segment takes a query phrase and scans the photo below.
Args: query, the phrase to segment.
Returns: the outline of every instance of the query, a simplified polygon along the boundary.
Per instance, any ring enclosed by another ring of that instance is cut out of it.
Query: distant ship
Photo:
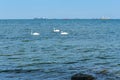
[[[107,17],[104,17],[104,16],[99,19],[103,20],[107,20],[111,18]]]
[[[40,18],[34,17],[36,18],[32,18],[36,20],[37,19],[48,19],[44,17]]]

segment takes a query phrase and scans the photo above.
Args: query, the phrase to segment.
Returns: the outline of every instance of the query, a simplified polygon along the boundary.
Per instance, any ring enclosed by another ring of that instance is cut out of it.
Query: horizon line
[[[107,20],[116,19],[120,19],[120,18],[111,18],[109,19],[105,18],[107,19],[97,18],[0,18],[0,20],[10,20],[19,19],[17,20],[21,19],[25,19],[36,20],[45,20],[58,19],[58,20],[61,19],[59,20],[63,19],[67,20],[76,19],[90,19],[103,20]]]
[[[61,18],[62,19],[57,18],[45,19],[34,19],[22,18],[14,18],[16,19],[12,18],[14,19],[11,18],[9,19],[0,19],[1,20],[119,20],[120,18],[116,18],[108,19],[91,19],[87,18],[89,19],[85,18],[80,19],[74,18],[67,19]]]

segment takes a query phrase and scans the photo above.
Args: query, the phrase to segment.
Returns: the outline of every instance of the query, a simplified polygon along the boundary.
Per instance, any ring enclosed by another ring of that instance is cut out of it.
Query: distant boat
[[[32,32],[31,30],[31,35],[37,36],[41,34],[37,32]]]
[[[53,32],[60,32],[60,30],[59,29],[55,29],[54,27]]]
[[[59,34],[64,35],[68,35],[70,33],[61,31],[61,33]]]

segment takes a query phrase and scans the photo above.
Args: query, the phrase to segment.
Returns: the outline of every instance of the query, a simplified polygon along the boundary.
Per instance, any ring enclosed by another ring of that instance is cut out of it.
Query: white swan
[[[32,32],[31,30],[31,35],[34,35],[37,36],[41,34],[37,32]]]
[[[70,33],[61,31],[61,33],[59,34],[64,35],[68,35]]]
[[[59,31],[61,30],[57,29],[54,28],[53,32],[61,32]]]

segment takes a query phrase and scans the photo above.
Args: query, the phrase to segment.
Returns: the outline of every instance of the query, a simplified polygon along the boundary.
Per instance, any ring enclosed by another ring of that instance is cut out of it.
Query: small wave
[[[10,54],[0,54],[0,56],[13,56]]]
[[[60,64],[56,62],[41,62],[39,63],[33,63],[21,65],[17,66],[19,68],[25,67],[36,66],[44,64]]]
[[[30,40],[22,40],[22,42],[30,42]]]
[[[108,56],[99,56],[95,58],[102,59],[115,59],[115,58]]]
[[[0,70],[0,73],[26,73],[35,72],[42,71],[39,69],[32,69],[28,70],[18,69],[12,69],[14,70],[11,69],[9,70]]]
[[[79,62],[64,62],[66,63],[62,63],[65,64],[74,64]]]
[[[82,59],[79,61],[88,61],[92,59],[84,58],[86,59]]]

